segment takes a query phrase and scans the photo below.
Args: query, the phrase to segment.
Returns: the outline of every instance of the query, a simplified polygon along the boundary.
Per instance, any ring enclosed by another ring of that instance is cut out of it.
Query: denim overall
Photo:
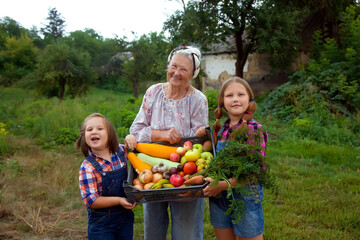
[[[247,190],[248,194],[241,194],[233,189],[233,193],[235,198],[244,200],[244,205],[245,215],[239,223],[235,224],[231,220],[230,216],[224,214],[230,204],[230,199],[227,198],[227,191],[223,191],[220,193],[221,197],[209,197],[210,213],[211,223],[214,227],[221,228],[233,228],[233,232],[237,235],[243,237],[255,237],[264,232],[264,222],[262,206],[263,192],[262,185],[253,183],[245,186]],[[222,149],[227,145],[227,141],[222,142],[218,141],[216,147],[216,153]]]
[[[133,240],[133,232],[134,214],[132,210],[125,209],[120,205],[111,207],[99,209],[93,209],[87,208],[88,212],[88,239],[93,240],[101,239],[102,240]],[[115,196],[126,197],[122,185],[127,178],[127,173],[126,164],[122,168],[111,171],[107,171],[103,172],[101,167],[97,161],[89,155],[86,158],[102,176],[102,196]],[[118,154],[120,161],[126,163],[125,157],[122,152],[118,151]]]

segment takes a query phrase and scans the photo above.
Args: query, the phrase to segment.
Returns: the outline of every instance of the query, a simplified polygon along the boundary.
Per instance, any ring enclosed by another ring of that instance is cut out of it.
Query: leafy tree
[[[32,39],[35,46],[41,49],[44,49],[46,45],[46,41],[44,41],[39,34],[40,32],[36,26],[32,26],[28,31],[28,36]]]
[[[35,67],[37,54],[38,54],[38,49],[33,45],[33,41],[27,35],[23,35],[18,38],[9,36],[5,37],[5,41],[4,48],[0,52],[0,72],[2,76],[0,79],[0,84],[6,86],[12,85],[18,80],[22,78],[31,72],[32,72]]]
[[[64,37],[65,20],[64,19],[61,15],[56,9],[57,8],[53,8],[49,9],[48,17],[45,19],[49,22],[48,23],[44,28],[41,28],[41,31],[45,37],[45,38],[56,39]]]
[[[302,33],[303,42],[307,42],[306,38],[310,38],[315,31],[320,30],[320,34],[324,39],[329,37],[336,39],[339,43],[340,37],[339,32],[338,32],[340,21],[341,16],[345,9],[351,5],[355,4],[360,1],[352,0],[305,0],[307,1],[299,0],[292,0],[288,1],[278,0],[285,4],[292,5],[296,9],[300,10],[305,10],[306,14],[300,24],[301,29]]]
[[[97,87],[106,88],[112,88],[118,84],[118,81],[122,72],[122,66],[123,60],[118,57],[118,53],[124,51],[125,47],[124,41],[120,39],[105,39],[97,33],[92,29],[86,29],[83,31],[75,31],[70,33],[69,36],[63,39],[71,46],[77,49],[88,52],[91,58],[91,66],[96,73],[96,79],[94,83]]]
[[[169,17],[163,26],[163,30],[168,30],[170,34],[170,39],[174,47],[180,44],[186,45],[195,44],[200,45],[202,49],[208,50],[208,47],[210,44],[219,40],[218,34],[216,34],[217,20],[211,13],[211,9],[207,8],[206,9],[207,5],[203,6],[194,1],[190,1],[186,6],[183,0],[182,2],[183,6],[183,11],[179,10],[175,11],[175,13]]]
[[[60,41],[61,42],[55,42],[47,46],[39,57],[38,67],[35,73],[35,76],[38,80],[37,85],[37,89],[40,94],[48,96],[58,96],[60,101],[61,101],[66,93],[72,97],[75,97],[87,91],[89,87],[89,84],[92,80],[94,75],[92,70],[90,67],[90,57],[88,53],[83,51],[72,48]]]
[[[155,32],[148,35],[143,35],[137,40],[130,42],[127,51],[131,53],[131,57],[124,63],[124,67],[123,74],[129,79],[132,84],[133,92],[135,98],[138,98],[139,82],[144,83],[147,81],[158,81],[164,78],[167,61],[167,55],[170,50],[170,46],[165,40],[164,34],[158,34]]]
[[[296,15],[289,14],[289,7],[286,5],[274,0],[266,0],[262,1],[256,0],[245,0],[241,1],[235,0],[201,0],[189,2],[187,9],[192,14],[188,15],[184,11],[182,19],[175,16],[169,19],[178,19],[178,22],[171,22],[175,26],[173,32],[180,31],[175,28],[180,25],[186,20],[196,19],[194,26],[196,30],[191,31],[187,30],[187,32],[202,32],[199,37],[205,39],[210,39],[209,42],[215,42],[214,37],[225,42],[229,37],[235,39],[236,55],[236,75],[242,77],[243,75],[243,69],[249,54],[253,52],[263,44],[261,50],[265,52],[275,52],[281,56],[276,63],[277,67],[286,68],[291,61],[291,58],[296,55],[297,47],[290,48],[284,46],[297,45],[298,39],[295,30],[293,26],[297,24]],[[268,31],[277,35],[264,34]],[[204,45],[208,45],[207,41],[203,40]],[[277,24],[285,24],[284,28]],[[268,44],[268,40],[272,40],[272,44]],[[189,25],[184,22],[184,27]],[[188,35],[183,34],[183,36],[188,37]]]
[[[2,31],[6,33],[6,35],[10,36],[11,37],[20,37],[26,33],[28,31],[24,28],[17,22],[13,19],[9,17],[5,17],[0,20],[0,29],[2,29]]]

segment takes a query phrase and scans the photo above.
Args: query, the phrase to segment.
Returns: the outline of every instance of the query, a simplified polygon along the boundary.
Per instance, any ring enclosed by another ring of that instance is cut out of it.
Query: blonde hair
[[[238,129],[241,129],[248,128],[248,126],[247,122],[251,121],[253,118],[253,113],[255,113],[257,109],[257,105],[255,101],[254,100],[254,95],[252,90],[247,81],[239,77],[235,76],[225,81],[222,85],[218,94],[218,106],[215,110],[214,112],[216,119],[215,123],[213,124],[214,136],[215,141],[217,141],[217,135],[220,130],[222,126],[221,125],[220,120],[223,116],[223,112],[222,109],[224,106],[224,93],[227,88],[233,83],[238,83],[244,86],[249,97],[249,103],[248,107],[244,113],[242,117],[242,123]]]
[[[88,151],[92,149],[88,146],[88,145],[85,140],[85,134],[86,124],[89,119],[98,117],[103,119],[104,121],[108,136],[108,141],[107,146],[112,154],[118,151],[119,145],[118,139],[114,128],[110,121],[100,113],[93,113],[86,117],[82,124],[80,131],[80,135],[78,139],[76,140],[75,145],[76,150],[81,150],[82,154],[86,157],[88,156]]]

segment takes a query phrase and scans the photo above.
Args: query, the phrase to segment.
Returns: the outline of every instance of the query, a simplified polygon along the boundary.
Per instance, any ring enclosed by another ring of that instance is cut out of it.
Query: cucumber
[[[143,153],[138,153],[137,156],[140,160],[148,164],[152,167],[161,163],[163,163],[167,168],[168,171],[171,167],[176,167],[181,164],[177,162],[173,162],[171,161],[166,159],[153,157]]]

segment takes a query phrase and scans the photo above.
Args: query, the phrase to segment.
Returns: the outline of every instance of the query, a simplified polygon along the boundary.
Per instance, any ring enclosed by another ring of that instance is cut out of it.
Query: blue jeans
[[[144,240],[166,240],[166,236],[169,223],[168,208],[169,202],[170,205],[172,229],[171,230],[172,240],[203,240],[204,201],[204,197],[189,201],[175,201],[143,204],[144,214]]]
[[[209,202],[211,223],[214,227],[219,228],[232,228],[234,233],[238,236],[245,237],[254,237],[259,235],[264,232],[264,221],[262,205],[263,194],[263,190],[261,185],[257,184],[250,184],[245,186],[249,193],[243,194],[237,193],[234,189],[233,192],[235,198],[243,200],[244,202],[245,215],[240,222],[235,224],[232,219],[229,215],[224,215],[230,204],[226,191],[221,192],[221,198],[209,198]]]
[[[88,223],[88,240],[133,240],[133,233],[134,213],[131,211],[121,211],[121,212],[101,210],[95,210],[88,209],[89,213]]]

